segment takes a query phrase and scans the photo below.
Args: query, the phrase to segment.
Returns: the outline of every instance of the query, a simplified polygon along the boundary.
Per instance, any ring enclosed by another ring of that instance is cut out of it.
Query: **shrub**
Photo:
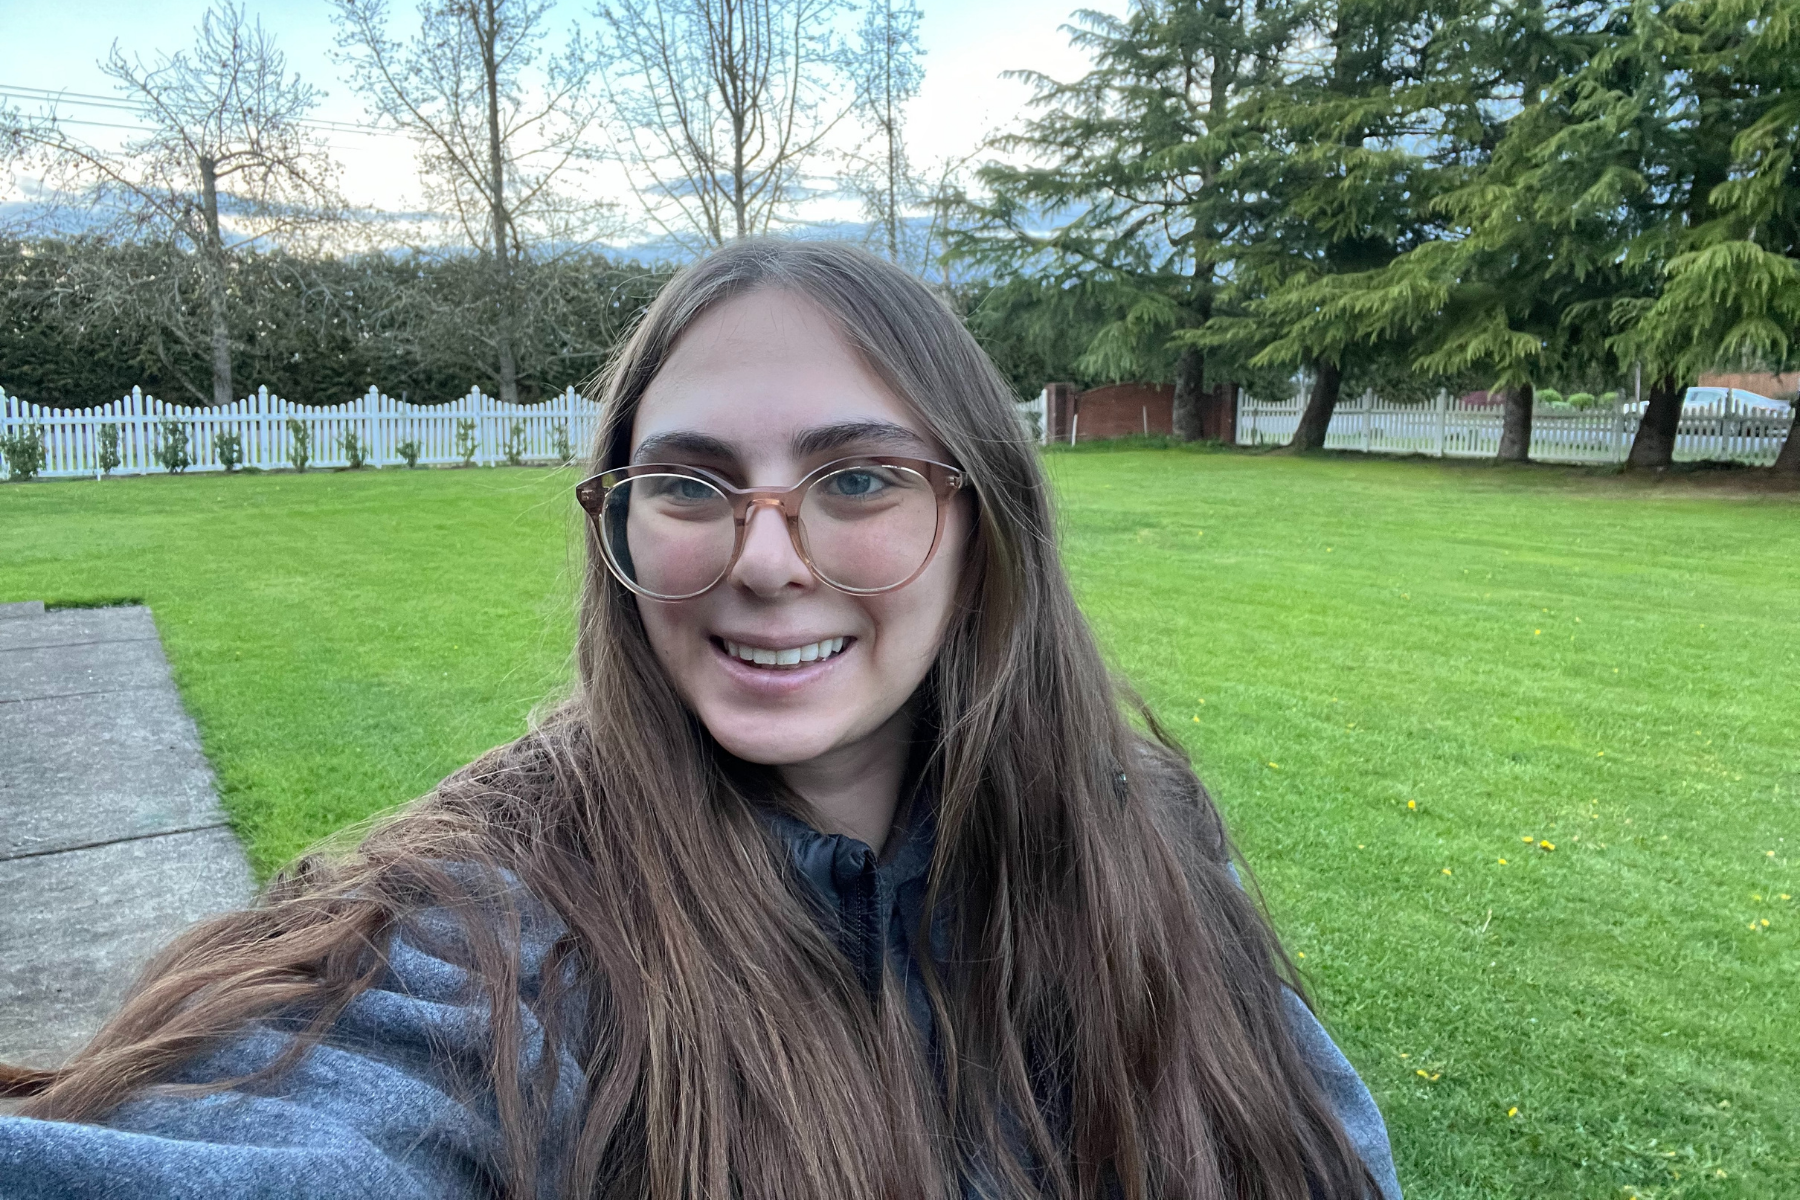
[[[214,442],[215,454],[227,473],[233,472],[242,461],[241,435],[234,433],[222,433],[215,434]]]
[[[9,479],[15,481],[27,481],[36,476],[43,466],[46,455],[42,425],[29,425],[11,434],[0,435],[0,454],[6,461]]]
[[[189,431],[185,425],[173,418],[164,418],[158,422],[159,441],[155,454],[156,459],[169,473],[182,473],[192,462],[189,450]]]
[[[504,456],[508,464],[515,467],[521,465],[526,444],[526,424],[521,420],[514,420],[511,425],[507,437],[502,446]]]
[[[556,423],[552,428],[552,448],[559,462],[566,464],[573,461],[574,453],[569,433],[567,420]]]
[[[338,443],[345,453],[348,463],[348,469],[354,470],[362,468],[365,464],[366,447],[361,443],[354,430],[344,432]]]
[[[109,475],[111,471],[121,465],[122,459],[119,448],[120,442],[120,430],[116,424],[103,424],[97,431],[98,465],[103,475]]]
[[[1535,397],[1537,403],[1548,405],[1560,405],[1565,403],[1564,395],[1554,388],[1545,387],[1536,390]]]
[[[1585,409],[1596,407],[1598,402],[1596,398],[1592,393],[1582,392],[1576,392],[1569,395],[1566,402],[1571,406],[1578,409]]]
[[[409,439],[397,445],[396,450],[409,469],[416,468],[421,452],[421,448],[417,440]]]
[[[287,458],[297,472],[304,472],[310,459],[310,428],[296,418],[290,417],[285,424],[290,437],[290,447]]]
[[[457,423],[455,449],[464,467],[474,466],[474,458],[478,448],[478,441],[476,436],[477,422],[473,419],[459,419]]]

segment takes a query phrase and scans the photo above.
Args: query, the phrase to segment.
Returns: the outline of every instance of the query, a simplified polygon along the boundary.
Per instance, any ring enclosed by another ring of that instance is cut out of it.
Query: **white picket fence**
[[[348,467],[347,434],[354,434],[365,465],[386,467],[404,463],[399,447],[410,440],[419,446],[419,464],[456,464],[465,461],[464,448],[472,449],[471,462],[485,466],[509,461],[508,450],[521,461],[561,461],[564,446],[584,455],[597,428],[600,407],[570,388],[542,403],[508,406],[474,388],[452,403],[424,406],[394,399],[373,387],[350,403],[329,407],[294,404],[261,388],[228,407],[197,407],[167,403],[136,389],[113,403],[82,410],[52,409],[0,392],[0,435],[40,427],[46,452],[41,477],[100,476],[99,437],[102,426],[118,429],[119,474],[163,473],[166,469],[157,457],[167,421],[186,429],[190,471],[220,471],[217,435],[234,434],[240,439],[242,467],[290,468],[296,443],[288,421],[295,420],[309,431],[309,468]]]
[[[1499,405],[1472,405],[1442,394],[1428,404],[1397,404],[1368,394],[1339,402],[1328,429],[1325,448],[1452,457],[1493,457],[1498,451],[1503,419]],[[1675,454],[1677,460],[1729,460],[1764,466],[1773,464],[1794,418],[1761,405],[1743,402],[1728,392],[1712,396],[1709,389],[1685,403],[1679,424]],[[1611,409],[1578,411],[1540,405],[1534,409],[1530,455],[1535,460],[1581,463],[1617,463],[1625,461],[1640,418],[1641,406],[1622,402]],[[1237,440],[1240,445],[1284,444],[1292,438],[1304,406],[1304,396],[1285,402],[1259,402],[1243,395],[1238,406]]]

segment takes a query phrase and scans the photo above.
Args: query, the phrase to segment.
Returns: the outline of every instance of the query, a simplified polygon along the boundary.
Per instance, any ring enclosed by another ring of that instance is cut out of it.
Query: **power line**
[[[64,90],[52,90],[0,83],[0,97],[42,103],[47,101],[53,104],[72,101],[79,107],[143,114],[144,108],[125,99]],[[319,131],[371,136],[408,137],[403,131],[380,126],[331,120],[300,118],[292,122],[302,127]],[[142,126],[109,125],[104,123],[70,118],[67,123],[146,132]]]

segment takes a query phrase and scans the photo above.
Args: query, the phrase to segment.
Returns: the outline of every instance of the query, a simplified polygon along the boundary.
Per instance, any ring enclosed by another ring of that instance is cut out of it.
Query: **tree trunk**
[[[1535,391],[1533,383],[1527,383],[1508,389],[1504,392],[1503,425],[1497,459],[1503,462],[1528,462],[1530,457]]]
[[[1793,423],[1786,437],[1772,469],[1775,474],[1800,476],[1800,400],[1796,400],[1794,404]]]
[[[216,163],[211,157],[201,156],[198,161],[202,185],[204,229],[204,244],[201,248],[202,274],[206,289],[209,314],[213,404],[222,408],[234,402],[226,268],[218,208]]]
[[[1323,450],[1330,422],[1340,395],[1342,378],[1340,364],[1322,358],[1314,364],[1315,376],[1306,407],[1302,414],[1295,433],[1287,448],[1296,452]]]
[[[1681,401],[1687,398],[1687,390],[1672,376],[1664,376],[1658,380],[1651,380],[1651,394],[1643,406],[1643,416],[1638,419],[1638,431],[1631,441],[1631,453],[1625,454],[1625,470],[1630,471],[1665,467],[1676,460],[1676,434],[1681,426]]]
[[[489,170],[488,185],[493,246],[495,332],[499,380],[499,399],[505,404],[517,404],[519,398],[516,361],[513,343],[513,276],[508,236],[510,221],[505,198],[505,163],[500,125],[498,74],[500,66],[498,48],[500,18],[496,0],[488,0],[481,6],[477,32],[481,42],[487,99]]]
[[[1188,442],[1200,439],[1203,435],[1201,405],[1203,397],[1204,357],[1198,349],[1190,346],[1183,349],[1178,359],[1172,405],[1172,431],[1178,440]]]
[[[1625,464],[1628,469],[1650,469],[1668,467],[1672,462],[1685,391],[1674,376],[1664,376],[1653,381],[1650,386],[1646,405]]]

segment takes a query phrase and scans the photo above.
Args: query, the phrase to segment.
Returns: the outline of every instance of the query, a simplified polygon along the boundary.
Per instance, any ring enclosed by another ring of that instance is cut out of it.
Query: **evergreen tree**
[[[1092,53],[1093,69],[1068,84],[1033,74],[1041,114],[998,146],[1022,161],[986,164],[977,174],[986,196],[958,200],[963,227],[951,235],[949,255],[989,273],[997,289],[987,302],[1021,310],[1041,329],[1059,329],[1080,347],[1076,365],[1088,379],[1174,380],[1176,434],[1189,439],[1199,436],[1199,399],[1208,374],[1203,348],[1185,334],[1205,326],[1227,281],[1229,265],[1265,217],[1263,197],[1245,191],[1241,172],[1253,140],[1243,108],[1260,81],[1277,72],[1299,24],[1294,4],[1219,0],[1148,0],[1122,19],[1085,12],[1072,40]]]
[[[1465,15],[1441,0],[1323,0],[1306,8],[1296,43],[1298,70],[1265,76],[1245,109],[1257,148],[1246,156],[1245,177],[1264,200],[1265,215],[1235,261],[1225,311],[1206,328],[1184,335],[1200,346],[1232,352],[1249,368],[1305,369],[1312,383],[1292,446],[1300,451],[1320,448],[1347,378],[1362,385],[1396,353],[1392,345],[1367,337],[1357,321],[1326,303],[1349,280],[1361,279],[1442,232],[1432,200],[1467,174],[1467,129],[1480,129],[1480,88],[1471,85]]]
[[[1711,216],[1686,229],[1677,254],[1668,259],[1661,291],[1619,339],[1620,353],[1646,363],[1653,376],[1688,379],[1709,368],[1751,367],[1781,370],[1800,365],[1800,172],[1792,150],[1800,136],[1800,0],[1710,0],[1678,6],[1677,20],[1691,37],[1696,78],[1711,81],[1737,132],[1731,143],[1729,177],[1714,185],[1707,198]],[[1666,408],[1643,419],[1655,441],[1656,460],[1667,461],[1680,408]],[[1790,432],[1775,465],[1779,473],[1800,475],[1800,438]]]

